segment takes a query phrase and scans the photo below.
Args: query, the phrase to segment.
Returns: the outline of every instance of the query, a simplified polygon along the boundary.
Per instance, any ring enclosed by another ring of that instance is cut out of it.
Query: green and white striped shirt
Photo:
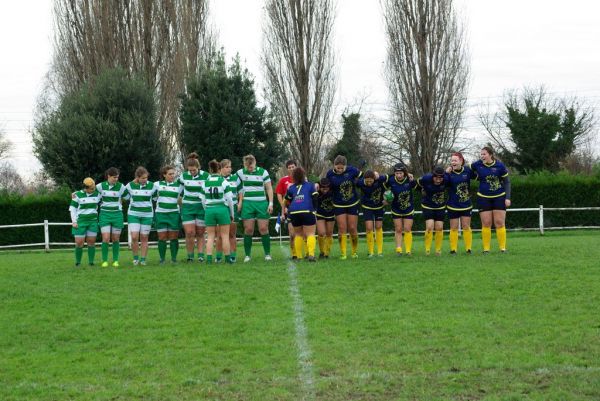
[[[202,189],[204,204],[205,208],[209,208],[224,205],[229,207],[232,203],[232,191],[226,179],[220,175],[212,174],[203,182]]]
[[[168,183],[165,181],[154,182],[154,189],[157,193],[157,202],[156,213],[160,213],[179,212],[178,198],[183,192],[183,186],[177,179],[172,183]]]
[[[153,218],[153,207],[152,200],[156,197],[156,193],[153,182],[148,181],[143,187],[141,184],[133,182],[127,183],[126,189],[130,196],[130,202],[128,211],[128,215],[143,218]]]
[[[184,188],[183,197],[182,203],[187,204],[196,204],[202,202],[201,195],[201,186],[203,181],[207,179],[209,175],[207,172],[200,170],[197,176],[192,176],[189,172],[185,172],[179,176],[178,181],[182,184]]]
[[[92,222],[97,220],[98,214],[98,206],[101,201],[101,194],[96,190],[90,194],[83,190],[72,193],[72,196],[69,208],[72,220],[72,222]]]
[[[254,171],[250,172],[245,168],[237,171],[238,181],[238,192],[243,194],[244,201],[263,201],[267,200],[265,188],[266,184],[271,182],[268,172],[264,169],[260,167],[256,167]]]
[[[100,195],[102,199],[100,210],[102,212],[108,212],[121,211],[122,209],[121,199],[128,199],[129,195],[126,191],[126,187],[122,183],[118,182],[116,184],[111,186],[106,180],[104,182],[97,184],[96,188]]]
[[[238,177],[235,173],[228,176],[229,177],[224,177],[227,183],[231,189],[233,198],[232,199],[233,205],[237,205],[238,185],[239,178]]]

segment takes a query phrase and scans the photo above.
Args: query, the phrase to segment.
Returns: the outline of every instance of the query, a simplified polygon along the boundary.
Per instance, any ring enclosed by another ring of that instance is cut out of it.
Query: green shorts
[[[203,223],[205,219],[205,211],[201,203],[190,204],[188,203],[183,203],[181,211],[181,219],[183,224],[191,223],[195,223],[198,225],[202,226],[204,224],[198,224],[199,223]]]
[[[168,212],[166,213],[155,213],[155,226],[158,232],[169,231],[179,231],[181,227],[180,213],[176,212]]]
[[[231,222],[230,212],[228,208],[224,206],[213,206],[215,207],[210,207],[206,209],[205,220],[206,226],[210,227],[218,225],[229,225]]]
[[[134,224],[151,226],[153,222],[153,218],[151,217],[140,217],[136,216],[128,215],[128,224],[130,225]]]
[[[245,201],[242,203],[241,218],[242,220],[255,219],[269,219],[270,216],[267,210],[268,208],[268,201]]]
[[[78,222],[78,228],[72,228],[72,235],[76,237],[80,237],[93,236],[92,234],[97,235],[99,228],[97,221],[84,221],[82,222]]]
[[[120,211],[101,211],[99,217],[99,224],[100,228],[110,226],[114,228],[121,229],[124,227],[124,222],[123,213]]]

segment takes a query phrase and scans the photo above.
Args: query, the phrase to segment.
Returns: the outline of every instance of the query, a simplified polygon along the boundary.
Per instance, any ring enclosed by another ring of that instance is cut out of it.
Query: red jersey
[[[281,195],[285,197],[286,194],[289,187],[293,184],[292,179],[290,176],[284,176],[279,180],[275,190],[275,193]]]

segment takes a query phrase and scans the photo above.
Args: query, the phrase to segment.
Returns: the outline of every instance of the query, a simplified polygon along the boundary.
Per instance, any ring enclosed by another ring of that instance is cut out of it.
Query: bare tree
[[[469,60],[466,45],[466,36],[462,25],[458,20],[452,0],[380,0],[383,8],[388,51],[385,74],[389,89],[391,100],[395,140],[401,153],[406,152],[409,156],[412,169],[418,174],[428,171],[451,151],[460,131],[468,87],[469,73]]]
[[[12,142],[5,138],[5,134],[0,126],[0,160],[7,158],[13,146]]]
[[[198,64],[204,60],[207,53],[214,50],[214,39],[207,24],[208,0],[54,0],[54,57],[49,76],[50,95],[60,96],[78,89],[87,80],[106,68],[121,67],[142,77],[150,87],[155,88],[158,114],[157,128],[162,135],[161,140],[167,152],[180,148],[178,111],[179,107],[178,96],[184,92],[187,77],[197,71]]]
[[[322,153],[321,149],[323,141],[331,126],[333,102],[337,86],[334,68],[334,56],[332,38],[334,18],[334,7],[333,0],[266,0],[266,14],[263,32],[263,61],[267,87],[266,96],[274,113],[281,123],[291,153],[307,171],[312,173]]]

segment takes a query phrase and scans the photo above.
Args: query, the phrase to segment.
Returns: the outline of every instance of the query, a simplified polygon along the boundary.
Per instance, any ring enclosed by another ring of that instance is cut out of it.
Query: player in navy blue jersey
[[[508,171],[503,163],[495,159],[493,149],[488,146],[481,148],[479,160],[471,164],[471,168],[476,175],[479,182],[477,205],[480,212],[480,216],[482,224],[482,235],[483,249],[484,253],[488,253],[491,245],[491,229],[492,221],[496,229],[496,234],[501,252],[506,252],[506,231],[505,226],[506,208],[510,207],[511,190],[510,181],[508,177]]]
[[[333,202],[333,193],[331,189],[329,180],[325,177],[320,179],[318,191],[317,208],[316,214],[317,220],[317,230],[319,247],[320,253],[319,258],[328,258],[330,254],[333,238],[333,232],[335,221],[335,216]]]
[[[470,255],[472,248],[471,213],[473,207],[469,192],[471,179],[475,178],[475,174],[472,171],[469,166],[465,166],[465,161],[463,155],[459,152],[454,152],[451,157],[450,167],[446,170],[449,179],[446,184],[448,189],[447,211],[450,224],[450,233],[449,237],[450,247],[450,252],[456,255],[458,245],[459,222],[462,229],[466,252]]]
[[[367,244],[368,248],[368,257],[373,257],[374,253],[375,243],[377,244],[377,256],[383,256],[383,231],[384,203],[384,196],[386,188],[385,184],[389,178],[386,174],[380,175],[371,170],[364,172],[364,176],[357,181],[357,187],[361,189],[362,194],[361,199],[361,204],[365,223]]]
[[[416,187],[417,183],[409,173],[407,167],[402,163],[398,163],[394,165],[394,174],[388,177],[386,187],[390,189],[391,196],[388,202],[391,203],[391,212],[394,223],[395,231],[395,251],[398,256],[403,254],[402,246],[404,243],[404,250],[407,255],[411,255],[412,245],[412,230],[414,210],[413,195],[413,189]]]
[[[285,207],[294,229],[295,233],[295,241],[296,255],[303,255],[304,237],[307,241],[308,255],[309,262],[316,261],[315,256],[316,240],[315,236],[316,222],[316,207],[318,195],[317,189],[313,183],[306,180],[306,175],[303,167],[296,167],[293,171],[292,175],[293,185],[289,186],[285,198]]]
[[[333,194],[333,199],[334,211],[338,228],[341,258],[343,260],[347,258],[346,253],[346,247],[347,243],[346,234],[350,233],[352,248],[352,257],[357,259],[358,235],[357,226],[359,210],[359,198],[356,189],[356,180],[362,176],[361,171],[355,167],[347,165],[347,161],[344,156],[338,155],[334,160],[334,168],[328,171],[326,176],[330,182]]]
[[[446,202],[446,186],[445,182],[448,180],[444,168],[440,166],[436,166],[432,173],[426,174],[417,180],[417,184],[422,190],[422,194],[421,205],[426,225],[425,229],[425,251],[426,255],[430,254],[433,233],[435,230],[435,250],[437,256],[441,254],[443,239],[443,224],[445,216]]]

